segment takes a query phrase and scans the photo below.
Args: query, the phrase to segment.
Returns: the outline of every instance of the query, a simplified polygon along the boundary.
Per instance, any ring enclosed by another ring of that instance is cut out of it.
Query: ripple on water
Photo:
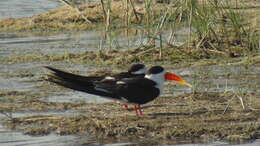
[[[31,91],[33,88],[34,87],[41,84],[42,83],[38,83],[24,82],[28,80],[26,79],[20,78],[16,77],[17,78],[0,78],[0,90],[5,91]]]
[[[70,91],[72,92],[67,92],[57,95],[53,95],[46,98],[46,97],[41,100],[49,102],[70,103],[77,103],[81,102],[92,103],[100,103],[111,102],[111,100],[110,100],[93,95],[84,93],[82,92],[77,92]]]
[[[20,132],[13,131],[6,129],[2,126],[0,124],[0,145],[5,146],[20,146],[24,145],[37,146],[55,145],[56,146],[68,146],[75,145],[77,142],[78,138],[75,136],[70,135],[64,136],[60,136],[55,134],[51,134],[44,136],[33,136],[25,135]]]
[[[81,113],[79,113],[74,110],[65,110],[67,111],[62,110],[58,111],[57,109],[57,111],[53,110],[48,110],[50,111],[44,111],[40,112],[32,111],[16,112],[13,112],[11,116],[13,117],[11,118],[21,118],[25,117],[38,116],[57,116],[70,117],[77,116]],[[6,119],[6,115],[2,114],[0,114],[0,119]]]

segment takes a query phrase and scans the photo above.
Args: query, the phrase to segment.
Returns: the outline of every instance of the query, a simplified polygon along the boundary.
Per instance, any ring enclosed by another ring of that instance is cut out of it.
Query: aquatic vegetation
[[[147,42],[140,45],[137,49],[143,49],[143,52],[124,58],[127,62],[138,61],[142,57],[147,57],[151,56],[159,60],[168,60],[169,56],[173,62],[184,56],[176,56],[176,53],[186,54],[197,59],[214,58],[227,57],[234,58],[244,56],[255,56],[249,54],[257,54],[259,51],[259,24],[258,9],[247,9],[258,6],[260,2],[236,1],[230,1],[226,2],[222,1],[203,1],[195,0],[174,1],[169,4],[159,3],[155,3],[149,0],[142,3],[135,3],[131,1],[112,1],[90,2],[79,5],[65,6],[49,12],[27,18],[9,19],[0,20],[0,31],[36,31],[81,30],[94,29],[99,30],[104,28],[105,32],[104,38],[108,44],[110,50],[121,48],[118,44],[117,34],[113,32],[119,28],[124,28],[125,35],[134,35],[130,30],[134,29],[142,31]],[[187,42],[180,46],[173,45],[175,32],[181,27],[182,28],[188,28]],[[166,31],[171,31],[169,38],[163,38],[162,35]],[[99,55],[106,54],[101,43]],[[27,56],[33,60],[37,60],[37,56]],[[56,58],[49,58],[50,60],[61,59],[61,56]],[[177,47],[178,51],[169,52],[170,49],[176,50]],[[79,10],[80,12],[70,8],[72,7]],[[133,50],[133,53],[137,48],[129,48]],[[151,60],[144,58],[145,62]]]
[[[45,29],[52,30],[52,25],[57,23],[57,27],[53,27],[54,30],[60,29],[63,30],[67,28],[67,30],[76,29],[76,30],[91,29],[100,23],[99,27],[106,25],[109,16],[110,29],[106,29],[107,31],[113,28],[119,28],[127,24],[130,28],[131,24],[137,24],[142,26],[144,22],[145,27],[158,26],[162,27],[165,24],[173,23],[177,24],[181,22],[188,22],[190,26],[200,29],[199,31],[209,32],[209,30],[213,32],[212,27],[216,24],[221,24],[221,17],[225,17],[226,21],[231,20],[234,29],[238,30],[242,23],[239,17],[244,18],[244,16],[241,16],[238,11],[233,10],[234,0],[227,2],[214,2],[210,1],[188,0],[172,2],[169,4],[163,4],[155,3],[149,0],[144,3],[136,3],[129,8],[125,8],[130,4],[128,3],[115,1],[99,2],[90,2],[79,5],[73,5],[73,7],[77,7],[77,9],[81,10],[82,16],[78,12],[72,10],[67,6],[62,7],[47,13],[27,18],[11,19],[3,19],[0,24],[2,25],[1,30],[26,30],[35,29],[41,30],[42,26],[46,26]],[[250,2],[242,1],[236,6],[249,8],[253,6],[256,7],[260,3],[254,2]],[[258,19],[257,15],[255,16],[250,13],[251,17],[249,21],[254,19]],[[28,25],[23,25],[24,29],[18,28],[19,24],[30,24]],[[252,10],[253,14],[257,14],[257,10]],[[244,8],[236,8],[242,12]],[[84,20],[85,16],[90,22]],[[107,11],[111,11],[108,17]],[[242,15],[248,16],[248,12]],[[226,17],[222,15],[227,14]],[[127,14],[127,19],[125,21],[126,16]],[[260,22],[256,22],[256,25]],[[62,26],[59,29],[58,26]]]

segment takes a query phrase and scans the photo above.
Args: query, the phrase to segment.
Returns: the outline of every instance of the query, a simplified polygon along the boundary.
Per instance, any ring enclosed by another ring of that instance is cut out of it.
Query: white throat
[[[145,78],[149,79],[155,82],[156,82],[156,86],[154,86],[160,90],[160,94],[164,93],[163,92],[165,77],[164,76],[165,72],[164,71],[161,73],[155,74],[151,74],[145,75]]]

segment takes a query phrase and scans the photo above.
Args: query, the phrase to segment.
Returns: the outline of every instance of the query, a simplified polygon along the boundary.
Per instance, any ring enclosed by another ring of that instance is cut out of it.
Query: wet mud
[[[230,92],[222,93],[199,92],[197,93],[183,94],[175,97],[169,96],[160,97],[151,103],[142,106],[144,116],[136,116],[134,111],[122,109],[122,104],[114,102],[104,103],[100,104],[86,103],[75,105],[70,104],[61,106],[58,104],[44,104],[40,102],[35,102],[29,103],[32,111],[36,106],[38,110],[43,110],[40,105],[45,106],[49,109],[52,107],[56,109],[74,109],[78,114],[68,116],[56,115],[39,115],[14,118],[5,121],[3,124],[8,127],[17,130],[22,130],[24,134],[35,135],[45,135],[53,132],[60,135],[83,134],[87,132],[91,135],[99,139],[130,138],[137,138],[167,141],[169,142],[175,139],[198,138],[207,141],[211,139],[240,142],[259,138],[260,120],[259,108],[260,102],[260,95],[252,93],[250,94],[239,94]]]

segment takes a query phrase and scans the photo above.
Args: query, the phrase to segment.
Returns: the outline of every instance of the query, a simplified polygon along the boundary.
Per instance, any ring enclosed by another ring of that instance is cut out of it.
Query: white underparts
[[[163,92],[163,90],[165,78],[164,75],[165,75],[165,71],[163,71],[163,72],[155,74],[149,74],[145,75],[145,78],[149,79],[155,82],[156,84],[156,86],[154,86],[160,90],[160,96]]]

